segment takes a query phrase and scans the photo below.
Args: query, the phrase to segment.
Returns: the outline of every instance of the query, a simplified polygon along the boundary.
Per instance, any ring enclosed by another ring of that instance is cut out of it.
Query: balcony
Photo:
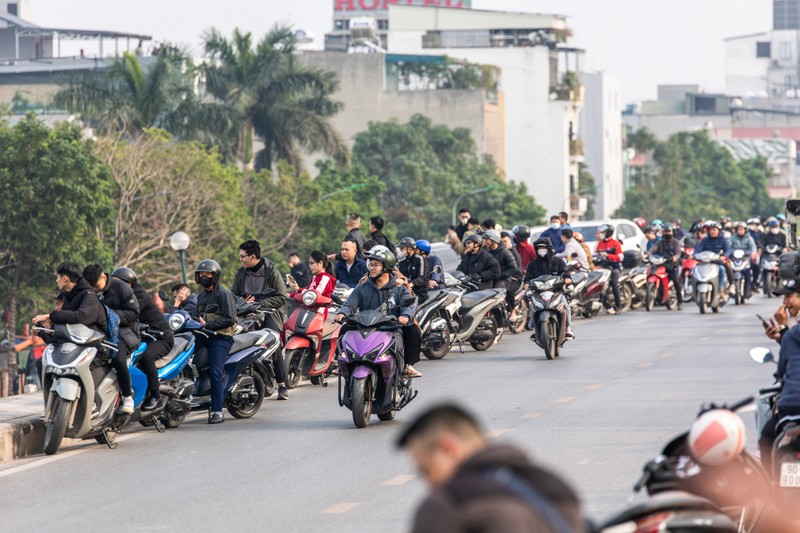
[[[583,102],[585,95],[585,88],[580,82],[577,72],[565,72],[562,76],[560,82],[551,88],[551,96],[555,100],[560,101]]]
[[[574,137],[576,138],[571,139],[569,145],[569,149],[570,159],[572,163],[581,163],[585,161],[584,152],[582,141],[580,138]]]

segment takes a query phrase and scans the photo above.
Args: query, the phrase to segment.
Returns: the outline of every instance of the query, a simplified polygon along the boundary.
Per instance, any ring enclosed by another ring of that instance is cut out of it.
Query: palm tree
[[[341,162],[348,160],[345,144],[328,120],[343,107],[331,97],[338,87],[338,80],[333,72],[301,66],[296,60],[296,39],[288,27],[274,26],[254,47],[251,34],[235,29],[230,41],[214,28],[204,36],[206,52],[211,59],[204,69],[206,90],[232,111],[237,120],[235,157],[248,169],[253,167],[256,160],[265,168],[273,168],[278,159],[285,159],[297,169],[301,168],[301,151],[321,151]],[[253,141],[256,136],[264,143],[264,149],[256,158],[253,152]]]

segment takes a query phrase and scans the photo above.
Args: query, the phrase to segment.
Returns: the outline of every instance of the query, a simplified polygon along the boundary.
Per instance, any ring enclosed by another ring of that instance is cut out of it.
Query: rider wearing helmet
[[[413,320],[416,303],[411,303],[414,299],[405,286],[397,286],[394,271],[397,262],[394,254],[386,247],[378,245],[369,251],[367,262],[369,270],[367,280],[356,287],[333,319],[340,324],[346,316],[355,314],[359,311],[380,310],[386,303],[386,313],[396,316],[401,325],[404,349],[404,375],[408,377],[422,377],[421,373],[412,367],[419,359],[421,344],[421,332]],[[345,334],[350,328],[346,325],[340,329],[339,338],[343,339]]]
[[[501,273],[501,269],[499,264],[495,258],[483,247],[483,240],[481,236],[476,234],[469,234],[464,241],[464,246],[465,250],[458,270],[471,279],[471,281],[477,285],[477,290],[489,289],[493,287],[494,281],[500,277]]]
[[[423,255],[417,253],[416,240],[410,237],[405,237],[398,243],[397,248],[400,259],[397,266],[400,273],[411,285],[420,303],[427,299],[428,286],[430,279],[430,271],[427,261]]]
[[[683,309],[682,290],[680,290],[681,283],[680,282],[681,260],[683,252],[683,246],[680,240],[674,237],[674,227],[670,222],[663,225],[662,236],[649,251],[644,254],[646,256],[655,255],[663,257],[667,259],[667,263],[663,264],[667,273],[675,288],[679,310]]]
[[[195,282],[201,286],[202,290],[198,296],[198,319],[205,329],[216,332],[216,335],[196,336],[196,350],[205,347],[208,353],[209,374],[211,381],[211,404],[208,421],[209,425],[224,422],[222,410],[224,398],[224,365],[233,342],[234,330],[237,318],[235,297],[232,293],[220,285],[221,267],[215,260],[207,259],[200,262],[196,267],[194,273]]]
[[[428,289],[433,290],[441,290],[445,289],[444,276],[444,267],[440,258],[436,255],[431,255],[431,243],[426,240],[417,240],[415,244],[417,251],[427,262],[430,273],[430,279],[428,283]]]
[[[704,251],[710,251],[720,255],[722,262],[720,266],[720,289],[726,288],[726,275],[729,280],[733,280],[733,274],[732,269],[727,259],[731,256],[730,241],[722,235],[722,228],[719,222],[711,220],[705,222],[705,229],[708,236],[701,240],[694,249],[694,256]]]
[[[525,225],[517,225],[512,228],[512,233],[514,237],[515,247],[521,258],[521,267],[524,271],[526,268],[528,263],[536,257],[535,251],[529,240],[531,236],[530,228]]]
[[[737,250],[742,250],[750,262],[751,268],[746,269],[743,273],[745,277],[745,294],[749,299],[752,289],[752,262],[757,259],[757,249],[756,244],[753,238],[749,233],[747,229],[747,225],[742,221],[737,221],[733,223],[733,232],[730,241],[732,254]]]
[[[596,236],[598,241],[595,251],[598,257],[597,264],[611,271],[610,282],[614,298],[614,308],[607,309],[608,314],[615,314],[620,312],[620,301],[619,280],[623,255],[623,249],[621,243],[613,238],[615,227],[610,224],[602,224],[597,228]],[[655,222],[660,222],[660,220],[656,220]]]
[[[663,223],[661,219],[654,219],[650,225],[656,233],[656,235],[660,237],[662,229],[663,229]]]
[[[646,220],[642,217],[637,217],[633,219],[633,221],[640,229],[644,230],[644,229],[646,225]]]
[[[780,248],[781,252],[785,252],[787,245],[787,238],[785,233],[781,229],[779,219],[772,217],[767,224],[767,232],[764,238],[764,246],[776,245]]]
[[[556,257],[554,250],[549,240],[545,238],[539,238],[534,244],[537,255],[536,259],[528,264],[524,279],[525,289],[528,289],[532,280],[541,276],[562,276],[566,285],[572,282],[570,274],[563,259]],[[571,325],[571,309],[564,293],[561,293],[566,311],[566,322],[567,328],[565,336],[568,339],[573,339],[574,335]],[[531,336],[533,340],[535,337],[535,331]]]
[[[500,276],[494,280],[494,288],[502,288],[506,289],[506,301],[509,314],[514,310],[515,295],[520,286],[522,278],[522,272],[519,268],[511,252],[501,244],[501,235],[497,230],[491,229],[484,232],[483,236],[484,242],[484,246],[500,266]]]

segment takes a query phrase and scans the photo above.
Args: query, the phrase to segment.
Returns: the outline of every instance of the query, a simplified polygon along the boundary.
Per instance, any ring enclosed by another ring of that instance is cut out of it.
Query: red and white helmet
[[[688,443],[692,457],[701,464],[711,466],[719,466],[735,458],[743,451],[746,441],[746,432],[744,424],[740,417],[731,411],[724,409],[712,409],[698,417],[692,425],[688,437]]]

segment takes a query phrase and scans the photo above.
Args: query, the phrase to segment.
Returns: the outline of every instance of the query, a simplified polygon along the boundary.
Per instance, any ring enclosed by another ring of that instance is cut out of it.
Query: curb
[[[45,428],[43,422],[37,414],[0,424],[0,465],[14,460],[42,453]]]

